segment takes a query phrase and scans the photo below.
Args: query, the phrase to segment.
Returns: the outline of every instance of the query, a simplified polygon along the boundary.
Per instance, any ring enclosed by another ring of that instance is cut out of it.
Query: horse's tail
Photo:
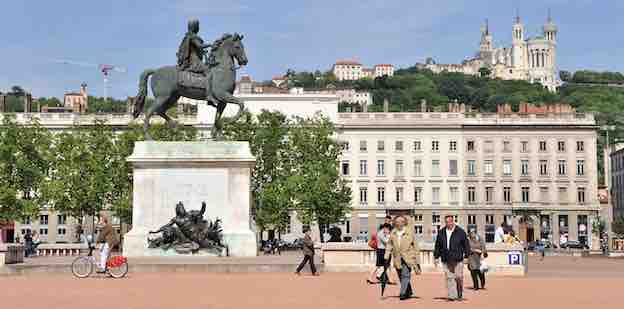
[[[146,99],[148,93],[147,86],[149,76],[155,73],[156,71],[151,69],[147,69],[141,74],[139,82],[139,92],[136,98],[135,97],[133,117],[137,118],[143,111]]]

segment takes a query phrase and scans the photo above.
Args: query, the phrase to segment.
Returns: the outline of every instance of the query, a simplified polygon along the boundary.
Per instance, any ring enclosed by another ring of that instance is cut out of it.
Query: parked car
[[[549,240],[537,240],[539,241],[534,241],[529,243],[527,247],[528,250],[530,251],[534,251],[541,247],[548,249],[557,248],[556,245],[552,244]]]
[[[563,249],[589,249],[589,247],[584,243],[574,240],[570,240],[565,243],[564,243],[559,246]]]

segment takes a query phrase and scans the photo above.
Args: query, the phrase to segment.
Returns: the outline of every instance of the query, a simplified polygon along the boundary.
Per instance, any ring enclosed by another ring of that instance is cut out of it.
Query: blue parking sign
[[[508,253],[508,259],[509,265],[521,265],[522,263],[522,252],[516,251],[512,251]]]

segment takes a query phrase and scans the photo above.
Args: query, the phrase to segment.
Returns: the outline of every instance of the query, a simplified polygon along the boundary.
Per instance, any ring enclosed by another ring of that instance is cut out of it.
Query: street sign
[[[518,251],[510,251],[508,254],[508,261],[509,265],[521,265],[522,263],[522,252]]]

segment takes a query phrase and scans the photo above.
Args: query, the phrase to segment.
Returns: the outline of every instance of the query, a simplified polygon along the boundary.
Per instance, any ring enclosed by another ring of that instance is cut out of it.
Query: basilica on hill
[[[556,66],[556,50],[558,29],[549,14],[546,22],[542,28],[542,34],[534,37],[527,37],[526,31],[519,15],[517,15],[511,31],[512,37],[511,47],[493,47],[493,37],[490,32],[487,20],[481,31],[480,49],[475,56],[464,61],[460,64],[437,64],[431,57],[423,64],[416,64],[420,69],[428,69],[436,73],[445,72],[457,72],[472,75],[479,75],[482,68],[489,68],[492,77],[508,80],[524,80],[534,83],[539,83],[550,90],[555,92],[560,83],[557,77]]]

